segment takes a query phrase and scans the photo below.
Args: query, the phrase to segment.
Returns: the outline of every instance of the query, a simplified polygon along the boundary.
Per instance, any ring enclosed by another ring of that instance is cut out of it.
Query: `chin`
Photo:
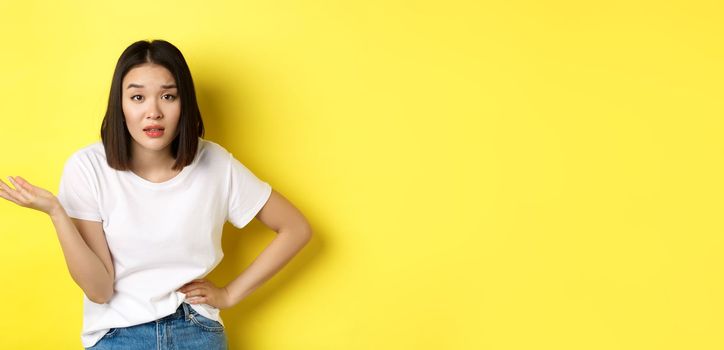
[[[134,139],[135,143],[144,148],[155,150],[162,150],[171,145],[172,141],[167,140],[165,136],[158,138],[149,138],[142,134],[143,139],[139,140],[140,139]]]

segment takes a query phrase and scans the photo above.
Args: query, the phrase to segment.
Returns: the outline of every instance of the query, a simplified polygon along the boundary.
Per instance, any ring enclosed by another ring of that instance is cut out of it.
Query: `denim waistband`
[[[189,316],[192,312],[191,310],[191,306],[187,303],[183,302],[176,310],[175,312],[171,314],[157,320],[155,321],[157,322],[161,322],[161,321],[174,319],[181,318],[189,318]]]

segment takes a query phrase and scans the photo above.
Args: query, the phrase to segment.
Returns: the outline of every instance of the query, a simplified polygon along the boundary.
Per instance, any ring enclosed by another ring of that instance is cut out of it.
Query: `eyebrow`
[[[132,83],[128,85],[127,89],[129,89],[134,87],[138,88],[142,88],[145,86],[138,84]],[[174,84],[170,84],[166,85],[161,85],[162,88],[167,89],[171,88],[175,88],[178,87]]]

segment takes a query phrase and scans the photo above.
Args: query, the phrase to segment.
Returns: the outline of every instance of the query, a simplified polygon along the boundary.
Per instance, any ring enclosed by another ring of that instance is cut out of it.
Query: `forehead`
[[[176,81],[170,71],[166,68],[162,66],[154,64],[142,64],[144,65],[137,66],[128,71],[123,80],[124,86],[130,83],[138,83],[147,86],[148,84],[152,85],[172,84]]]

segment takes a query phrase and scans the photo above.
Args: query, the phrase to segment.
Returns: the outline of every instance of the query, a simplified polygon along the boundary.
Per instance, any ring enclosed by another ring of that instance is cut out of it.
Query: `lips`
[[[150,129],[143,132],[148,136],[154,138],[158,138],[163,136],[164,134],[164,130],[160,129]]]
[[[151,125],[149,126],[144,128],[143,131],[145,131],[156,130],[154,131],[164,130],[164,127],[163,127],[159,125]]]

